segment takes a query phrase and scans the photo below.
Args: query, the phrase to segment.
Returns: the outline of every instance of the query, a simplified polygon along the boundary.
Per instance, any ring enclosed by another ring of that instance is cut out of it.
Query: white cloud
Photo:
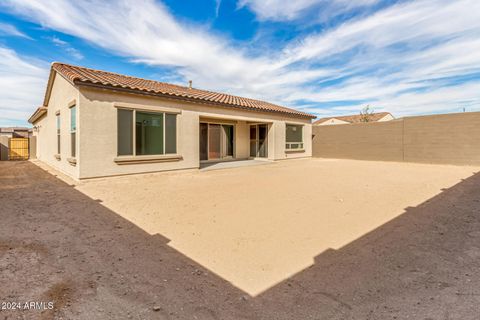
[[[29,36],[19,30],[14,26],[9,24],[3,23],[0,22],[0,35],[14,36],[26,38],[31,39]]]
[[[66,53],[70,56],[76,60],[82,60],[84,57],[82,53],[73,47],[67,42],[55,36],[49,39],[54,43],[54,45],[62,49]]]
[[[288,21],[297,19],[308,13],[314,13],[316,16],[325,18],[344,13],[356,8],[375,4],[379,0],[357,0],[353,1],[349,0],[296,0],[292,1],[278,0],[238,0],[238,7],[247,7],[257,15],[258,19],[262,20],[283,21]]]
[[[447,1],[419,1],[395,6],[358,21],[348,23],[328,32],[309,36],[300,43],[292,44],[285,51],[285,65],[308,61],[312,63],[337,57],[341,58],[334,71],[337,75],[345,75],[347,80],[328,87],[314,86],[289,96],[288,100],[293,102],[300,99],[326,103],[334,101],[361,100],[387,108],[401,115],[407,114],[454,110],[459,110],[459,101],[471,101],[466,103],[477,108],[480,101],[480,79],[471,83],[460,82],[447,87],[449,80],[437,81],[443,77],[459,77],[475,73],[480,74],[480,21],[478,13],[480,9],[480,2],[469,0],[451,2]],[[357,112],[362,106],[353,104]],[[339,111],[338,107],[330,111]]]
[[[334,28],[292,40],[285,48],[272,47],[255,56],[246,47],[240,47],[202,26],[180,24],[168,11],[166,7],[152,0],[131,1],[125,0],[113,4],[100,1],[75,1],[57,0],[54,5],[57,10],[51,10],[52,4],[37,0],[7,0],[4,4],[19,14],[46,27],[84,39],[114,54],[120,55],[138,63],[175,67],[178,77],[174,74],[168,75],[181,80],[194,79],[194,86],[260,98],[310,111],[320,115],[325,114],[358,112],[367,102],[377,110],[388,109],[398,115],[457,110],[461,104],[473,109],[480,106],[480,79],[454,82],[451,78],[480,73],[480,20],[480,3],[476,0],[430,0],[409,2],[392,6],[371,15],[358,17]],[[284,2],[280,5],[272,0],[268,4],[279,9],[289,8],[298,14],[316,4],[307,0]],[[337,5],[348,5],[350,1],[336,0]],[[375,1],[365,0],[355,4],[368,5]],[[325,105],[336,105],[324,110]]]
[[[28,59],[20,57],[11,49],[0,47],[0,97],[0,126],[19,125],[27,125],[26,121],[31,114],[42,102],[48,74],[48,65],[38,61],[28,61]]]
[[[129,1],[119,1],[113,6],[111,2],[97,1],[70,1],[62,0],[54,1],[56,10],[51,10],[52,2],[32,0],[4,2],[18,13],[41,24],[46,27],[85,39],[96,45],[114,53],[130,58],[135,62],[178,67],[181,74],[192,78],[198,84],[209,85],[213,84],[219,88],[238,88],[252,81],[263,73],[268,72],[270,63],[265,58],[251,59],[246,57],[246,53],[238,48],[233,48],[226,39],[211,35],[206,29],[196,25],[189,26],[181,25],[172,17],[164,6],[151,0]]]
[[[218,17],[219,15],[220,8],[221,6],[222,0],[215,0],[215,17]]]

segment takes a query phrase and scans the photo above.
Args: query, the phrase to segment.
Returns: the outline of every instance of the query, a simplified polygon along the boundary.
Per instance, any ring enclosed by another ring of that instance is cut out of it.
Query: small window
[[[61,125],[60,118],[60,114],[59,112],[56,116],[56,124],[57,142],[57,154],[60,154],[60,148],[61,140],[60,131]]]
[[[72,106],[70,109],[70,125],[71,145],[71,157],[74,158],[76,157],[76,106]]]
[[[304,148],[303,139],[303,125],[297,125],[287,124],[286,127],[286,149],[289,150],[300,150]]]
[[[123,109],[117,109],[117,153],[119,156],[126,155],[150,155],[173,154],[177,153],[177,118],[176,114],[164,113],[145,112]]]

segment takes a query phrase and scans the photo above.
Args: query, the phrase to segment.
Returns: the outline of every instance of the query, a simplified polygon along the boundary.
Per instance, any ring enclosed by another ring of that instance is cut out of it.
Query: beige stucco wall
[[[32,135],[29,139],[29,159],[36,159],[37,151],[36,152],[37,144],[37,137]]]
[[[235,122],[236,139],[235,144],[235,152],[236,158],[247,158],[249,154],[249,123],[269,123],[268,159],[275,160],[304,157],[310,157],[312,152],[311,137],[311,121],[307,119],[291,118],[276,114],[255,112],[216,106],[211,106],[136,94],[123,93],[91,88],[80,88],[79,104],[81,110],[78,121],[82,136],[80,140],[79,153],[80,168],[79,177],[83,178],[182,169],[199,168],[199,128],[200,118],[231,120]],[[117,107],[124,107],[155,111],[171,111],[178,112],[177,123],[177,153],[182,156],[182,160],[178,161],[155,163],[125,164],[119,165],[113,161],[117,156]],[[304,125],[304,139],[305,151],[296,153],[285,153],[285,126],[286,122]]]
[[[480,165],[480,112],[467,113],[450,114],[410,117],[384,122],[366,123],[337,126],[314,126],[313,153],[314,157],[393,161],[400,161],[465,165]]]
[[[78,103],[78,99],[79,93],[77,89],[69,83],[62,77],[57,75],[54,80],[52,89],[52,93],[47,107],[48,113],[33,125],[38,128],[32,131],[37,140],[37,146],[36,155],[38,159],[59,170],[75,178],[79,178],[79,166],[73,166],[67,160],[70,156],[70,112],[69,105],[74,99],[77,103],[77,119],[79,118],[80,110]],[[61,147],[60,160],[57,160],[54,156],[57,152],[56,115],[56,111],[60,111],[61,127]],[[78,154],[78,148],[81,129],[77,121],[77,161],[81,161]]]
[[[235,132],[234,136],[236,137],[235,146],[235,157],[238,159],[245,159],[249,157],[249,126],[246,121],[238,121],[235,126]]]

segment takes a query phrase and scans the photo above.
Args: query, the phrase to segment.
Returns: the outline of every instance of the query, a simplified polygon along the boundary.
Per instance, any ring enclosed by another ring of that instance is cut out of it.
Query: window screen
[[[70,127],[71,145],[71,157],[76,157],[76,106],[72,106],[70,109]]]
[[[165,114],[165,153],[168,154],[173,154],[177,152],[176,149],[176,115],[174,114]]]
[[[303,126],[301,125],[293,125],[287,124],[286,127],[286,142],[303,142]]]
[[[118,109],[117,133],[118,141],[118,155],[133,155],[133,110],[128,110]]]
[[[70,130],[71,132],[75,132],[76,130],[76,106],[74,106],[70,108],[70,114],[71,118],[70,125]]]
[[[60,114],[57,114],[56,116],[56,120],[57,138],[57,154],[60,154],[61,149],[60,148],[60,130]]]
[[[304,145],[303,144],[303,126],[301,125],[295,125],[287,124],[286,127],[286,149],[293,150],[297,149],[298,150],[303,149]]]
[[[164,131],[163,121],[164,113],[152,113],[136,112],[136,155],[149,155],[164,154]]]
[[[119,156],[128,155],[150,155],[173,154],[177,153],[177,114],[146,112],[142,112],[124,109],[117,109],[117,140],[118,138],[117,153]]]

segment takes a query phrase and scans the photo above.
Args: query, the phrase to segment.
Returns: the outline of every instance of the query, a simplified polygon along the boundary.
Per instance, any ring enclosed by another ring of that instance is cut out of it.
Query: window
[[[74,158],[76,157],[76,106],[72,106],[70,109],[70,125],[71,145],[71,157]]]
[[[157,114],[140,112],[136,112],[135,118],[136,148],[136,155],[149,155],[164,154],[164,114],[162,113]]]
[[[126,155],[152,155],[173,154],[177,153],[176,114],[147,112],[123,109],[118,109],[117,114],[117,153],[119,156]]]
[[[117,150],[118,155],[133,155],[133,111],[131,110],[118,109],[117,120],[118,121],[117,132],[118,141]]]
[[[60,152],[60,141],[61,143],[60,136],[60,123],[61,125],[60,118],[60,113],[57,113],[56,116],[56,122],[57,140],[57,153],[59,156]]]
[[[165,114],[165,153],[168,154],[174,154],[177,152],[176,147],[176,115],[174,114]]]
[[[286,150],[301,150],[304,148],[303,139],[303,125],[297,125],[287,124],[286,127]]]

